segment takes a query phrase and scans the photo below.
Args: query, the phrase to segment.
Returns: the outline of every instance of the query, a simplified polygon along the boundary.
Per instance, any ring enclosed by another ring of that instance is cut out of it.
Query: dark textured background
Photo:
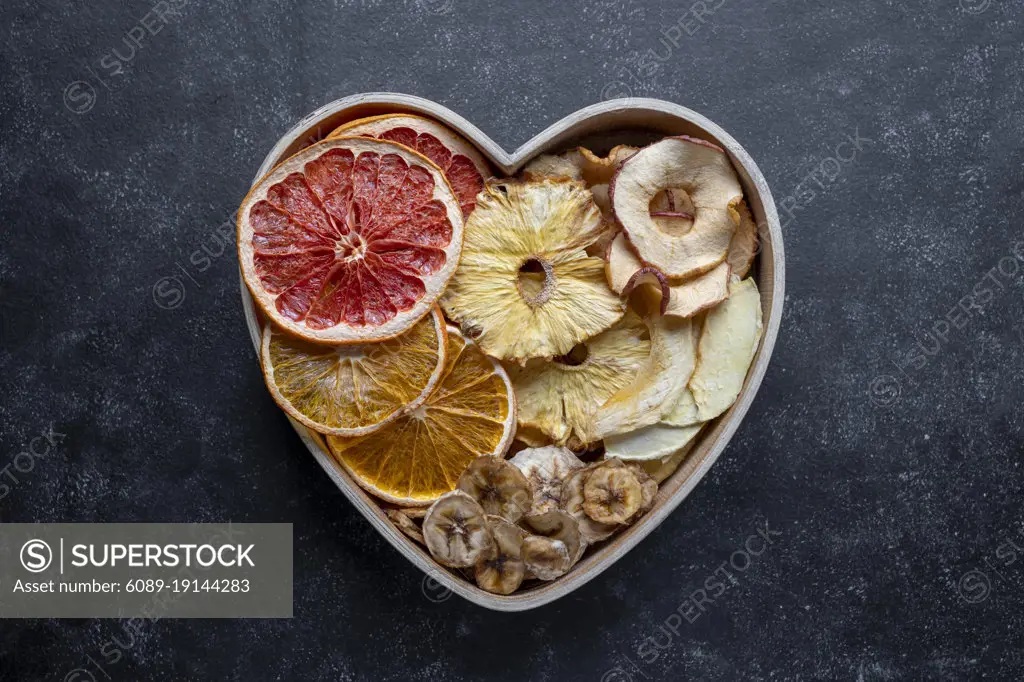
[[[1024,131],[1024,1],[956,0],[863,2],[707,0],[714,13],[697,22],[684,2],[510,2],[341,0],[319,3],[166,0],[178,12],[131,53],[124,40],[151,8],[148,3],[4,0],[0,57],[0,377],[0,468],[52,426],[56,447],[18,477],[0,503],[4,521],[291,521],[295,530],[295,618],[281,621],[157,621],[133,638],[116,619],[0,622],[0,679],[58,680],[82,666],[101,680],[587,680],[621,682],[670,679],[1017,680],[1024,676],[1024,534],[1021,496],[1024,357],[1024,179],[1021,166]],[[233,243],[218,236],[271,144],[305,113],[339,96],[374,89],[419,94],[460,112],[509,149],[580,106],[627,94],[665,98],[695,108],[730,131],[756,159],[781,203],[789,272],[785,316],[773,362],[749,416],[712,472],[669,520],[613,568],[568,598],[525,615],[492,613],[423,588],[422,576],[370,528],[316,466],[266,392],[243,323]],[[692,623],[669,617],[766,522],[775,544],[734,577],[727,590]],[[867,140],[851,161],[836,161],[839,143],[854,133]],[[121,660],[109,664],[98,652],[116,636],[125,646]],[[153,295],[157,281],[176,275],[183,289]]]

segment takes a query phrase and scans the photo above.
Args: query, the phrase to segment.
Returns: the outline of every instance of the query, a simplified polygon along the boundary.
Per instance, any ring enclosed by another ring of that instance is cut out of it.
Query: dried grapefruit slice
[[[435,121],[424,117],[408,114],[386,114],[351,121],[335,129],[327,138],[331,139],[340,136],[365,136],[388,140],[402,144],[424,155],[442,169],[457,196],[464,215],[468,216],[475,206],[476,195],[482,190],[485,178],[491,175],[488,163],[472,144],[452,130]]]
[[[448,326],[448,353],[440,384],[424,403],[369,435],[352,438],[331,436],[327,439],[332,453],[361,486],[382,499],[405,506],[426,506],[443,494],[454,490],[461,474],[476,457],[483,455],[502,456],[512,441],[516,422],[516,404],[510,380],[499,363],[485,355],[476,344],[462,336],[456,328]]]
[[[241,205],[238,215],[238,249],[243,278],[261,310],[277,325],[297,336],[316,342],[336,344],[376,342],[401,334],[429,312],[459,263],[464,225],[458,202],[441,171],[425,157],[397,143],[366,138],[342,138],[321,142],[289,158],[257,183]]]
[[[320,433],[351,436],[364,435],[380,428],[400,415],[402,411],[417,408],[435,388],[440,380],[445,361],[447,338],[446,325],[438,307],[433,312],[397,338],[376,344],[329,346],[307,342],[282,332],[269,323],[264,327],[261,357],[265,380],[273,397],[280,407],[297,420]]]

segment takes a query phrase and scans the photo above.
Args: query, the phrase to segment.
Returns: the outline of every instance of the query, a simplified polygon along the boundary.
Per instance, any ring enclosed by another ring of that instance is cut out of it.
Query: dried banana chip
[[[517,467],[525,476],[531,487],[533,504],[530,514],[541,514],[559,508],[565,480],[575,470],[582,469],[585,465],[568,449],[556,446],[524,449],[508,461]]]
[[[498,516],[488,516],[487,521],[490,533],[494,539],[493,547],[476,563],[474,575],[477,585],[486,591],[498,594],[510,594],[518,588],[525,577],[526,567],[522,557],[524,540],[526,533],[519,527]]]
[[[583,488],[583,507],[585,514],[598,523],[613,525],[617,524],[622,525],[627,524],[640,509],[643,503],[643,491],[642,486],[635,473],[626,467],[618,460],[613,459],[602,463],[594,469],[586,479]]]
[[[530,485],[523,473],[515,466],[500,457],[490,456],[482,456],[475,459],[459,477],[457,488],[468,494],[476,500],[487,514],[500,516],[511,522],[515,523],[532,508],[533,503]]]
[[[565,483],[562,495],[562,508],[577,521],[581,537],[585,544],[592,544],[606,539],[612,535],[619,526],[612,524],[605,524],[592,520],[584,511],[584,484],[593,468],[575,470],[568,478]]]
[[[530,576],[545,581],[552,580],[563,575],[568,571],[572,564],[568,548],[562,541],[547,537],[530,535],[525,538],[522,545],[522,558]]]
[[[586,545],[582,537],[578,522],[567,512],[561,509],[555,509],[542,514],[530,515],[524,518],[524,525],[537,535],[566,546],[568,562],[558,575],[565,573],[581,558]],[[541,572],[534,570],[535,574],[541,579],[553,579],[542,577]],[[550,565],[546,573],[550,574],[554,569]],[[529,567],[530,561],[526,560]]]
[[[458,489],[440,496],[429,509],[424,519],[422,530],[425,543],[432,556],[441,564],[452,567],[467,567],[475,565],[481,558],[493,551],[494,543],[485,513],[479,504],[470,496]]]

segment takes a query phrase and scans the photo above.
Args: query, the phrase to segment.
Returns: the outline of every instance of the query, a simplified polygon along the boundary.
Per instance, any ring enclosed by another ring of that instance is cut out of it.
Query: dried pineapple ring
[[[603,222],[589,192],[580,182],[549,180],[487,182],[467,223],[461,262],[444,296],[442,307],[487,354],[522,364],[529,359],[567,354],[576,344],[607,329],[622,317],[626,306],[605,283],[603,259],[588,256],[585,250],[601,236]]]
[[[728,157],[722,149],[705,141],[683,136],[666,138],[643,149],[625,161],[612,180],[610,189],[611,203],[617,222],[622,226],[641,259],[671,278],[691,277],[708,271],[725,260],[730,242],[740,220],[737,205],[742,199],[742,188]],[[694,205],[693,227],[681,234],[668,229],[651,215],[651,203],[661,191],[678,188],[684,190]]]
[[[519,426],[540,430],[560,445],[570,443],[573,447],[589,442],[588,425],[599,408],[618,391],[631,383],[648,360],[651,348],[648,328],[639,316],[630,310],[617,325],[583,343],[571,353],[552,362],[535,361],[510,374],[519,404]]]

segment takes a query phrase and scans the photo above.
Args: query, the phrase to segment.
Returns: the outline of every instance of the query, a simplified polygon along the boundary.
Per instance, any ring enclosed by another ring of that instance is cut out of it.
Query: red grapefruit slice
[[[409,114],[387,114],[350,121],[331,132],[327,139],[343,136],[366,136],[393,141],[404,145],[424,155],[441,168],[458,197],[464,216],[468,216],[475,206],[476,195],[483,189],[484,179],[492,175],[488,163],[472,144],[452,130],[431,119]]]
[[[440,169],[425,157],[398,143],[368,138],[340,138],[317,143],[286,160],[257,183],[243,202],[238,212],[238,249],[243,278],[261,310],[276,324],[295,335],[311,341],[332,344],[365,343],[390,339],[404,332],[430,311],[458,264],[463,238],[463,220],[459,202]]]

